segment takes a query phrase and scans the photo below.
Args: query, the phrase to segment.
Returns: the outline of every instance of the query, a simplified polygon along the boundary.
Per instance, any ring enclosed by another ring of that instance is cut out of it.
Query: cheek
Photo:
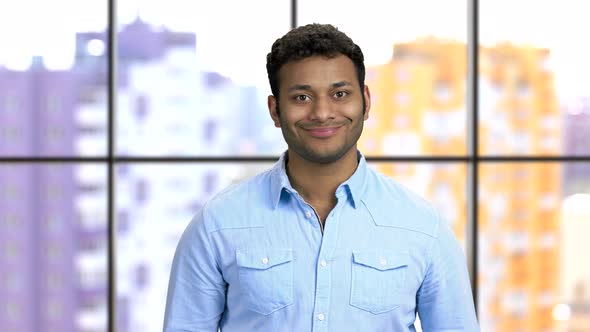
[[[285,130],[292,132],[295,130],[296,124],[293,120],[287,117],[283,114],[280,119],[281,127]]]
[[[364,117],[363,109],[361,105],[355,104],[348,107],[346,108],[344,112],[344,116],[353,121],[362,121]]]
[[[294,115],[292,110],[288,111],[281,113],[281,115],[280,120],[282,125],[290,127],[295,127],[300,119],[296,117],[292,116]]]

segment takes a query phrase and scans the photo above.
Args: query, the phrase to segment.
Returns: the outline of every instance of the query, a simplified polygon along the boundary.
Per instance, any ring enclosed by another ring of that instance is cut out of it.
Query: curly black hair
[[[365,74],[364,57],[362,51],[359,46],[352,41],[346,34],[340,31],[335,27],[329,24],[320,24],[314,23],[292,29],[282,37],[276,40],[273,44],[270,53],[268,53],[266,66],[271,89],[272,93],[278,101],[279,93],[279,71],[282,66],[288,62],[295,61],[316,55],[321,55],[331,58],[341,54],[350,58],[355,66],[358,81],[362,91],[364,88]]]

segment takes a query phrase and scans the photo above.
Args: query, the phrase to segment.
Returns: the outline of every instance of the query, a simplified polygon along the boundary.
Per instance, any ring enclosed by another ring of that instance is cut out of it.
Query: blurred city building
[[[562,115],[564,124],[563,134],[564,144],[564,154],[574,156],[579,156],[590,155],[590,96],[584,96],[567,101],[563,107]],[[564,178],[566,181],[564,184],[564,192],[568,195],[583,192],[588,192],[590,187],[590,163],[584,162],[567,163],[564,167]]]
[[[107,281],[106,274],[106,166],[76,166],[72,164],[38,164],[34,165],[6,164],[0,166],[0,221],[2,228],[0,235],[0,297],[2,301],[0,308],[0,326],[7,331],[101,331],[105,326]],[[99,86],[91,84],[94,73],[75,67],[68,71],[51,71],[44,69],[42,58],[35,58],[29,71],[14,71],[0,68],[0,154],[12,156],[73,156],[87,142],[97,146],[95,150],[107,144],[92,141],[93,132],[89,130],[81,116],[89,110],[88,96]],[[106,121],[102,118],[102,131]]]
[[[480,304],[488,310],[481,318],[482,329],[496,331],[536,331],[553,330],[555,322],[552,315],[553,307],[560,303],[559,276],[560,228],[561,224],[560,211],[562,165],[558,163],[491,163],[481,165],[480,203],[479,218],[480,233],[479,244],[480,270],[479,274]],[[481,93],[480,152],[486,155],[557,155],[562,151],[561,136],[561,113],[554,85],[554,74],[548,69],[549,50],[501,44],[480,50],[481,60],[480,77]]]

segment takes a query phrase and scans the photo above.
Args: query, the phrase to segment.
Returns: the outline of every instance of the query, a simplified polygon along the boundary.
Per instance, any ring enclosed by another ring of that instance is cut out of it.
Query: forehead
[[[279,83],[281,88],[286,87],[287,88],[292,85],[307,85],[314,87],[331,86],[334,82],[347,81],[354,85],[358,85],[354,64],[351,59],[341,54],[334,57],[329,57],[317,55],[294,61],[289,62],[282,66],[279,72]]]

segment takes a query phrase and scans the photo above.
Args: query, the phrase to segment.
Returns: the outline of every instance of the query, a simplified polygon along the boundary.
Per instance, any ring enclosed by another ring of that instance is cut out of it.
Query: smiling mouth
[[[318,138],[327,138],[332,136],[337,132],[340,127],[320,127],[316,128],[304,129],[312,136]]]

